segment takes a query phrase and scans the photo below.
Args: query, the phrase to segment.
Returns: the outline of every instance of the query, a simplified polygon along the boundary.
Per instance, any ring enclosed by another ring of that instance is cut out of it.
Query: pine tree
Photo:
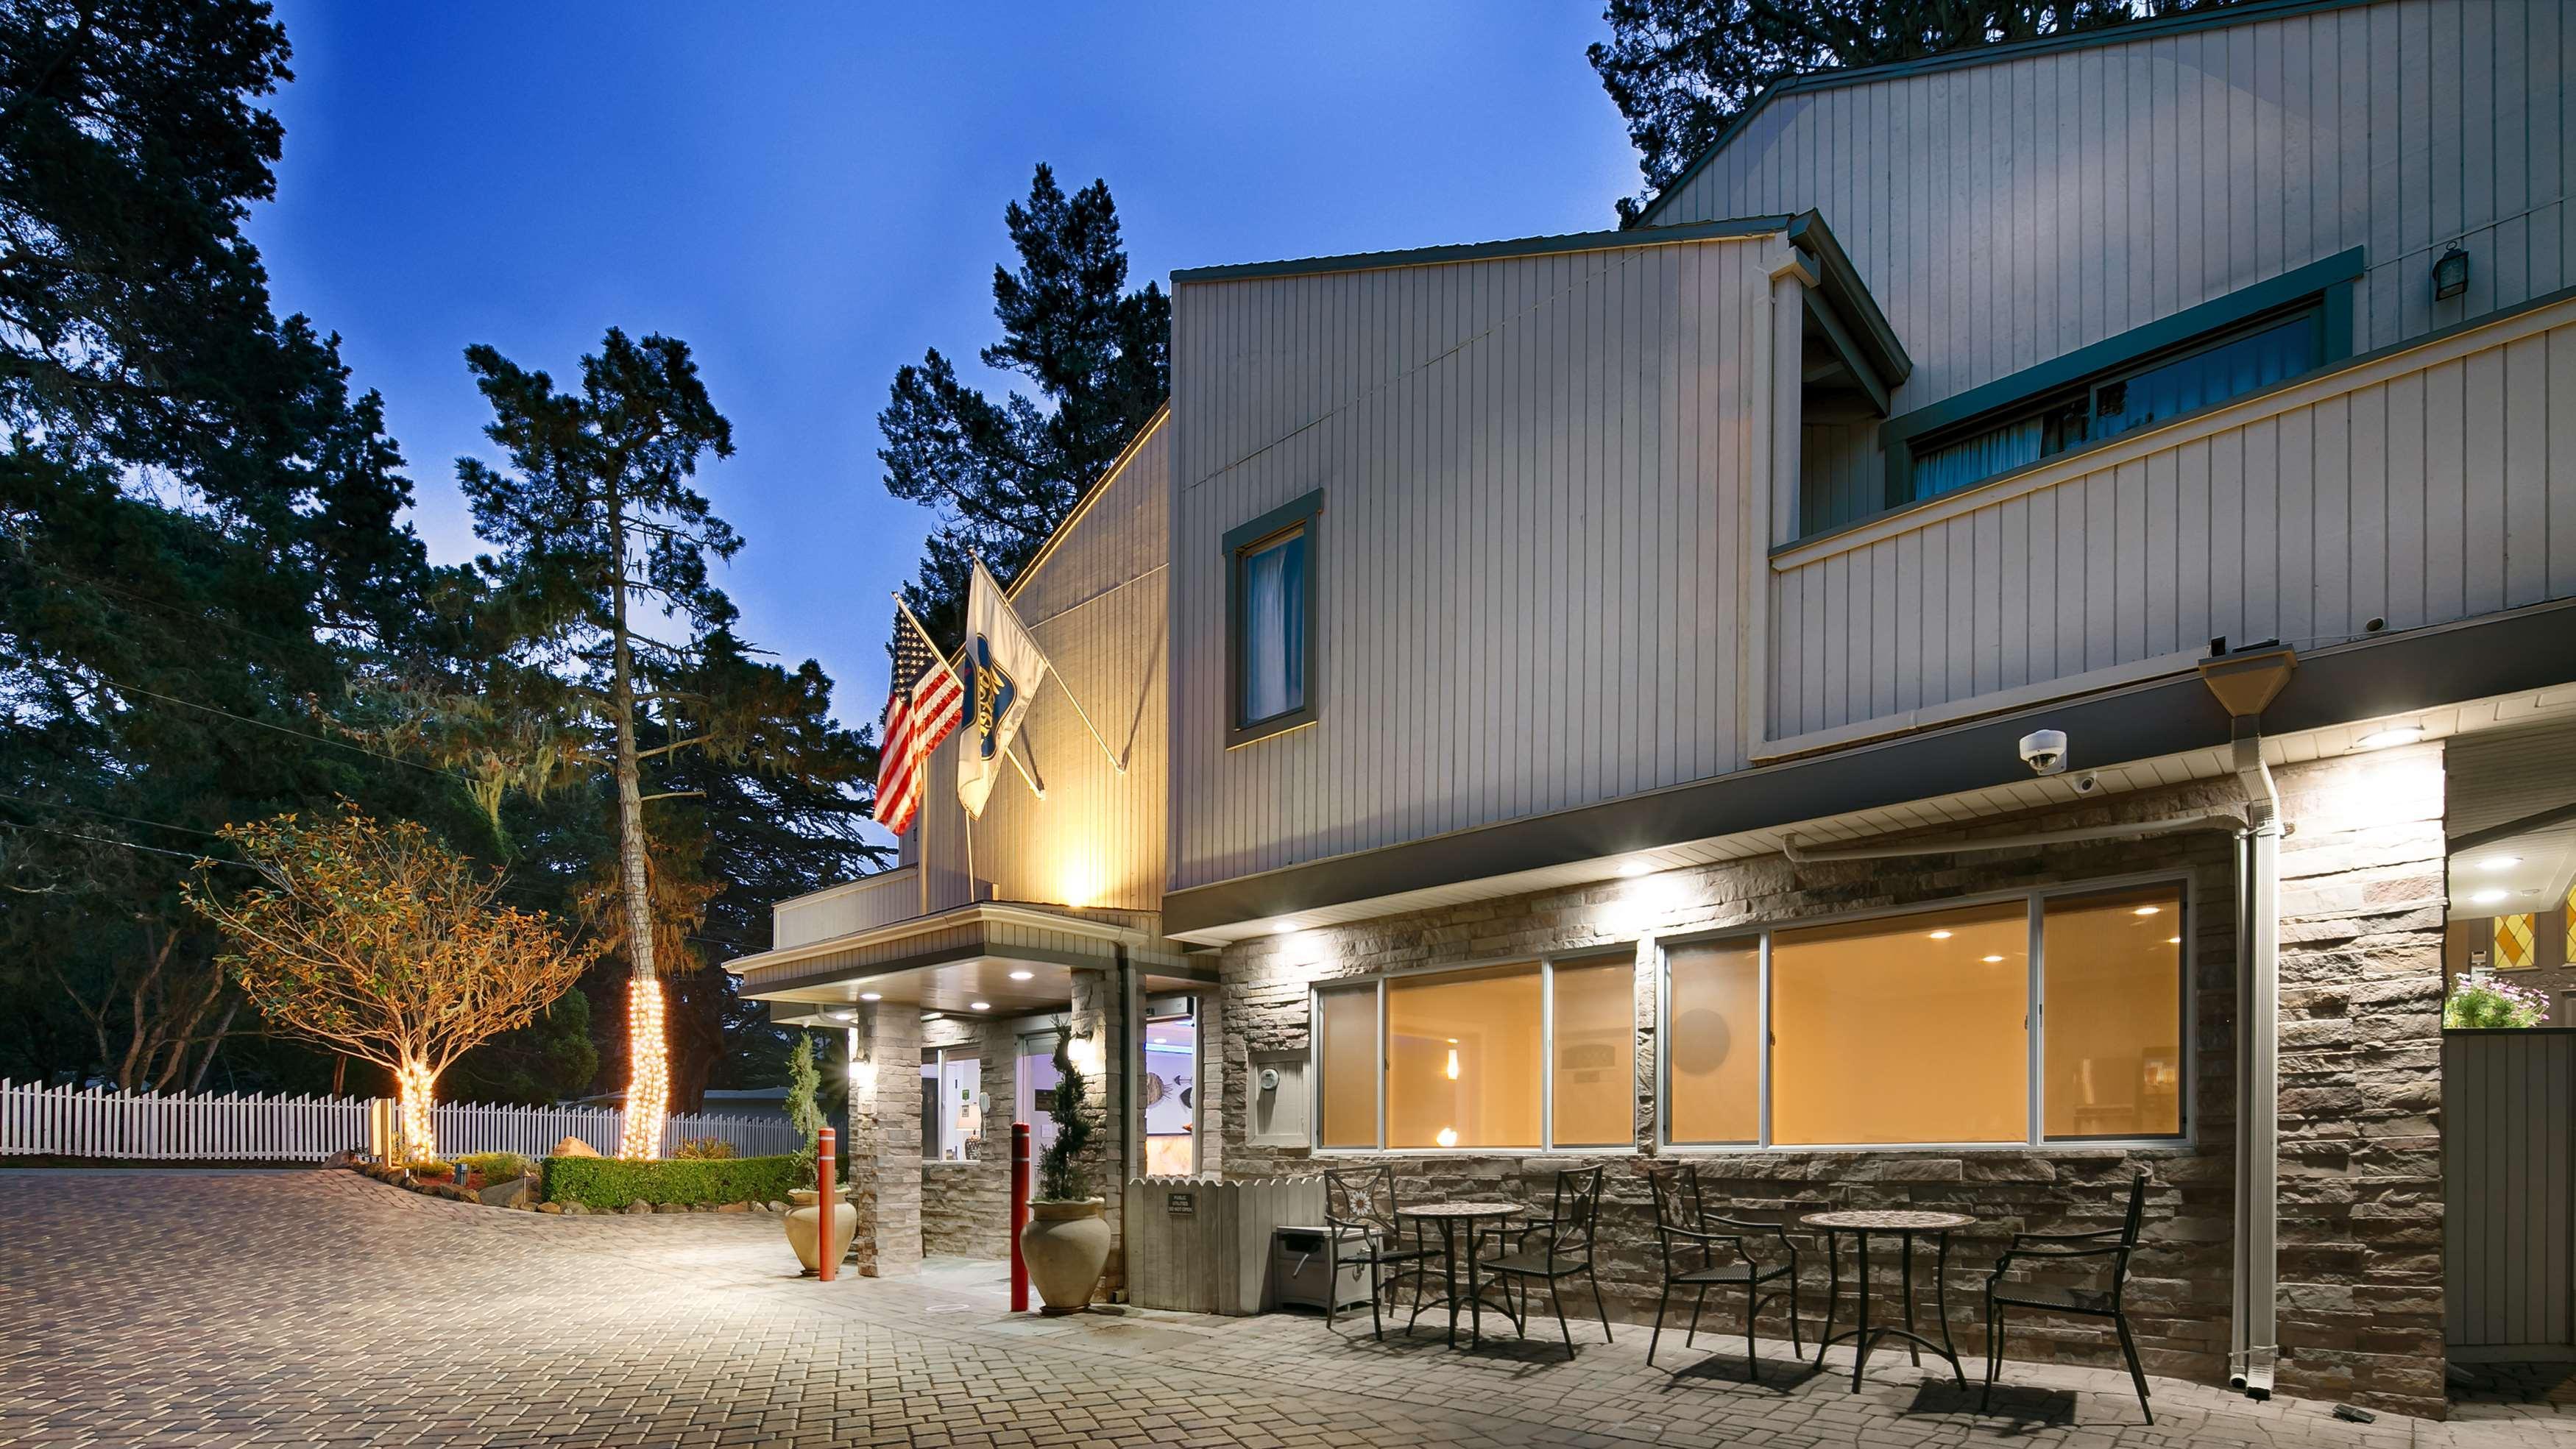
[[[1644,194],[1617,203],[1623,224],[1634,222],[1648,202],[1674,182],[1767,86],[1791,76],[1812,71],[1900,62],[1964,48],[2022,40],[2230,4],[2235,0],[1764,0],[1610,0],[1605,13],[1613,38],[1589,46],[1587,56],[1627,123],[1645,181]]]
[[[508,472],[465,457],[457,471],[481,537],[503,550],[492,565],[502,609],[535,659],[560,667],[564,684],[584,700],[607,740],[616,802],[618,930],[630,973],[627,1014],[629,1075],[621,1156],[655,1157],[667,1104],[666,1041],[644,811],[643,761],[693,748],[741,751],[745,741],[721,724],[647,748],[639,744],[639,710],[677,699],[665,683],[697,666],[711,643],[728,640],[735,607],[709,580],[710,563],[731,558],[742,542],[692,484],[702,460],[732,453],[730,424],[715,408],[684,342],[656,335],[637,342],[612,327],[599,353],[582,358],[579,390],[559,392],[546,372],[522,369],[486,345],[467,349],[468,365],[496,416],[485,432],[510,458]],[[646,632],[643,605],[687,636],[669,641]]]
[[[1018,272],[996,265],[993,288],[1003,339],[979,353],[985,366],[1017,374],[1035,384],[1035,399],[1013,391],[998,401],[958,380],[953,364],[936,349],[896,372],[880,421],[885,488],[896,497],[934,506],[942,518],[905,600],[940,641],[961,635],[966,582],[976,553],[1002,579],[1012,578],[1163,403],[1169,391],[1169,301],[1155,282],[1127,291],[1128,263],[1113,200],[1103,180],[1066,197],[1048,166],[1040,163],[1026,201],[1008,205],[1004,216],[1020,262]]]

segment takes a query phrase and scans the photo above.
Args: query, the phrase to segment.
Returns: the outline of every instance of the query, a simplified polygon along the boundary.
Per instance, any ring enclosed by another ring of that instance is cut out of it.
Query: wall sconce
[[[2436,261],[2433,271],[2433,296],[2436,301],[2446,300],[2463,295],[2467,289],[2469,273],[2469,256],[2461,247],[2454,245]]]

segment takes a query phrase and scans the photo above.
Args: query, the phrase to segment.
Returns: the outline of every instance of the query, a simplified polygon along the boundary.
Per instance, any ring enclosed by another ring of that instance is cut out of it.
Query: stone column
[[[2283,1392],[2439,1418],[2445,1413],[2441,1030],[2446,862],[2444,760],[2439,742],[2419,746],[2320,759],[2277,771],[2284,815],[2296,827],[2281,851],[2279,1077],[2280,1178],[2278,1382]]]
[[[1112,1300],[1123,1291],[1123,1224],[1124,1174],[1129,1126],[1127,1085],[1133,1048],[1127,1018],[1127,984],[1122,970],[1073,970],[1070,1021],[1071,1057],[1086,1076],[1085,1108],[1095,1126],[1095,1135],[1080,1159],[1088,1174],[1091,1193],[1104,1199],[1104,1212],[1112,1231],[1112,1245],[1098,1294]]]
[[[898,1276],[917,1272],[922,1257],[920,1027],[918,1007],[890,1003],[863,1007],[856,1027],[850,1075],[850,1200],[860,1213],[850,1256],[865,1276]]]

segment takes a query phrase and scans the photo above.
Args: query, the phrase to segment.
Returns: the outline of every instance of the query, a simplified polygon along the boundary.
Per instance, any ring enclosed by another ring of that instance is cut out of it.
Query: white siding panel
[[[1713,241],[1301,276],[1186,282],[1175,295],[1172,725],[1176,754],[1167,859],[1175,889],[1703,777],[1741,764],[1733,642],[1743,542],[1723,525],[1747,485],[1749,392],[1754,308],[1769,286],[1758,241]],[[1318,642],[1315,725],[1227,749],[1224,531],[1317,487],[1325,493],[1317,534]],[[1834,697],[1872,707],[1864,678],[1835,678]],[[1812,618],[1828,616],[1820,580]],[[1800,679],[1821,697],[1827,675]]]
[[[2224,413],[2088,469],[2079,458],[1988,501],[1966,496],[1783,554],[1773,564],[1778,739],[2197,650],[2214,634],[2239,642],[2275,636],[2303,649],[2361,637],[2375,618],[2401,630],[2515,608],[2576,590],[2576,383],[2576,304],[2560,303],[2522,323],[2489,328],[2310,384],[2298,394]],[[1857,655],[1898,682],[1891,698],[1818,686]],[[1885,550],[1896,557],[1893,588],[1861,590],[1850,584]]]
[[[2563,215],[2570,177],[2566,51],[2576,33],[2557,4],[2440,0],[2378,3],[1791,94],[1773,103],[1655,214],[1658,225],[1819,209],[1918,364],[1896,403],[1906,412],[2358,244],[2369,270],[2356,298],[2356,348],[2382,347],[2570,285],[2576,236]],[[2472,257],[2470,294],[2434,304],[2426,281],[2434,257],[2457,241]]]

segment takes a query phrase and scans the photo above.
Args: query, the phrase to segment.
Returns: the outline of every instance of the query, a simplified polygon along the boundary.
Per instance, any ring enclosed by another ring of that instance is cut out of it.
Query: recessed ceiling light
[[[2152,905],[2144,905],[2133,909],[2133,914],[2142,917],[2153,916],[2160,913],[2160,907]]]
[[[859,998],[862,1002],[874,1002],[882,1000],[882,993],[869,991],[860,993]]]
[[[2417,742],[2424,737],[2425,731],[2419,724],[2396,724],[2381,727],[2362,735],[2356,742],[2358,749],[2372,750]]]
[[[1297,929],[1296,922],[1289,920],[1283,920],[1272,924],[1269,929],[1270,934],[1285,934]]]
[[[2004,961],[2005,957],[1999,954],[1990,954],[1981,958],[1986,964],[1996,964]]]
[[[1948,930],[1936,930],[1928,933],[1929,938],[1935,940],[1947,940],[1952,938],[1954,933]]]
[[[2181,938],[2177,936],[2167,938],[2166,944],[2173,945],[2177,945],[2181,944]]]
[[[977,1011],[988,1011],[990,1008],[990,1003],[985,1001],[975,1001],[970,1003],[970,1009]]]
[[[2508,869],[2521,863],[2521,857],[2510,855],[2498,855],[2485,858],[2478,862],[2478,868],[2487,871],[2499,871]]]
[[[1626,861],[1618,869],[1618,874],[1625,878],[1632,878],[1648,873],[1652,868],[1652,864],[1648,861],[1641,859]]]
[[[1033,979],[1034,973],[1027,970],[1014,970],[1009,973],[1009,979],[1016,981],[1027,981]]]
[[[2470,898],[2473,903],[2489,904],[2504,901],[2509,893],[2502,889],[2486,889],[2474,893]]]

